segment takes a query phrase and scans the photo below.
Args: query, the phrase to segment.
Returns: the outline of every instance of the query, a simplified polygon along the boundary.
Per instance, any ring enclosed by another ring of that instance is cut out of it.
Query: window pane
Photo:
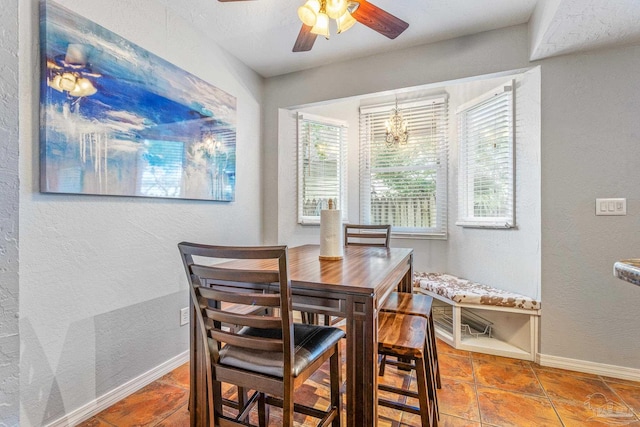
[[[460,154],[460,207],[459,211],[461,225],[476,226],[513,227],[513,183],[514,179],[513,156],[513,86],[507,86],[498,88],[467,104],[458,114]]]
[[[394,232],[446,235],[446,210],[447,102],[445,98],[414,101],[408,106],[399,105],[399,111],[406,122],[409,136],[406,144],[389,144],[386,139],[387,131],[386,124],[392,112],[392,105],[387,108],[379,106],[361,108],[361,210],[363,223],[378,224],[392,224]]]
[[[334,205],[343,208],[344,202],[345,159],[346,153],[346,126],[322,122],[320,118],[309,119],[301,115],[298,122],[299,174],[299,209],[298,216],[301,223],[319,221],[320,211],[327,208],[329,199],[333,201]]]

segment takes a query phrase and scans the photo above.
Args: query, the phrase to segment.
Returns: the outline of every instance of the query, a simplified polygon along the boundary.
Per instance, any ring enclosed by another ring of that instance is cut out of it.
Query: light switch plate
[[[622,216],[626,215],[626,198],[596,198],[596,216]]]

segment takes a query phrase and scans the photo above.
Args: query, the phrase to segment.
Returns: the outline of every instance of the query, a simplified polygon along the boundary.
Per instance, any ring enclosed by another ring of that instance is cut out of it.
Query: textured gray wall
[[[616,260],[640,257],[640,121],[637,116],[640,111],[640,45],[563,56],[542,61],[542,292],[543,304],[541,343],[543,354],[640,369],[640,288],[613,277],[611,268]],[[627,197],[627,216],[595,216],[595,198]]]
[[[623,368],[640,369],[640,318],[638,314],[640,288],[614,278],[612,274],[613,262],[620,259],[640,256],[640,187],[637,180],[640,167],[640,123],[638,119],[640,88],[637,72],[640,67],[640,45],[568,55],[534,62],[528,60],[528,27],[521,25],[427,45],[347,61],[267,79],[265,86],[264,147],[265,166],[278,164],[278,109],[375,92],[526,68],[541,65],[541,203],[540,208],[541,224],[540,277],[543,312],[541,323],[541,350],[544,355],[612,365]],[[278,168],[264,168],[263,183],[265,205],[264,226],[266,243],[278,243]],[[595,217],[595,197],[627,197],[628,215],[623,217]],[[494,267],[508,270],[516,267],[497,260]],[[440,242],[432,242],[430,250],[445,250]]]
[[[0,427],[18,425],[19,411],[19,346],[18,297],[19,293],[18,278],[18,218],[19,196],[18,157],[18,108],[19,104],[18,89],[18,0],[3,1],[0,11]]]
[[[220,203],[179,200],[46,194],[38,192],[38,98],[39,76],[38,45],[38,0],[20,0],[20,107],[20,400],[20,427],[41,426],[90,409],[95,400],[183,353],[188,347],[188,327],[179,325],[179,309],[188,306],[187,282],[176,244],[182,240],[223,244],[251,245],[260,243],[261,196],[260,191],[260,126],[262,79],[189,25],[153,0],[58,0],[59,4],[101,25],[223,90],[237,98],[237,147],[238,164],[235,203]]]

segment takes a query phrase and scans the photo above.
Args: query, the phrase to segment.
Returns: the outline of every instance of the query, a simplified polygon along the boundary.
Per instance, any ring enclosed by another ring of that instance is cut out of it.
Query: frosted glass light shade
[[[346,11],[336,20],[337,26],[337,33],[339,34],[346,31],[350,28],[357,22],[353,17],[348,11]]]
[[[316,23],[317,14],[319,13],[320,9],[320,2],[317,0],[308,0],[304,5],[298,8],[298,15],[301,21],[306,25],[310,26],[314,26]]]
[[[324,36],[325,38],[329,39],[329,18],[327,14],[323,13],[319,13],[315,24],[311,30],[311,33]]]
[[[348,4],[347,0],[327,0],[326,5],[326,12],[330,19],[338,19],[347,9]]]

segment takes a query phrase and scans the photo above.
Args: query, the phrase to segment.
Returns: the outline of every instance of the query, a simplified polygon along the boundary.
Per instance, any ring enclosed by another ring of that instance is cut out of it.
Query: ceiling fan
[[[307,0],[305,4],[298,9],[298,14],[303,23],[293,48],[293,52],[310,51],[318,35],[322,35],[329,39],[329,18],[335,19],[339,33],[343,32],[350,28],[356,21],[393,40],[409,27],[408,23],[365,0]],[[221,2],[245,1],[249,0],[217,0]]]
[[[47,60],[47,85],[60,92],[66,93],[70,97],[80,98],[93,95],[98,91],[93,82],[103,75],[93,72],[87,60],[91,46],[82,44],[71,43],[67,47],[66,53]]]

